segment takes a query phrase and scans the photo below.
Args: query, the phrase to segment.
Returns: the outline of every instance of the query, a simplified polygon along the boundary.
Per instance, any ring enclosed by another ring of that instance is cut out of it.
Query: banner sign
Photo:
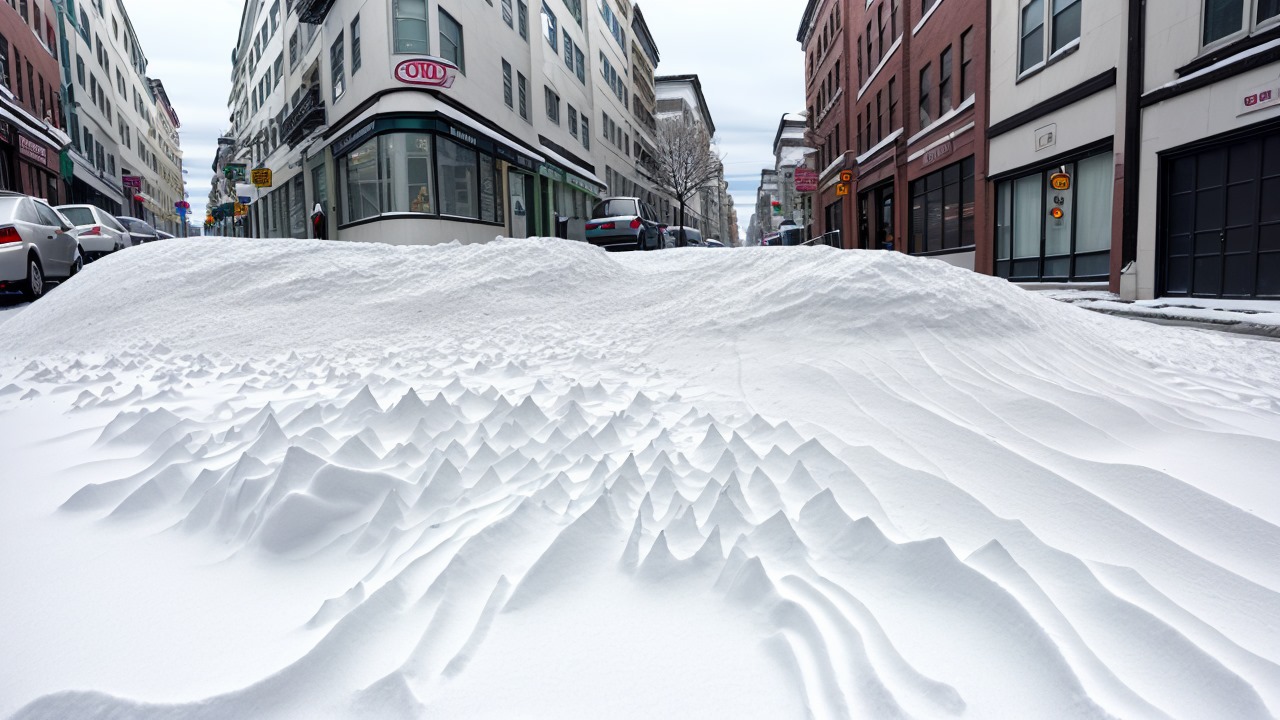
[[[257,168],[253,170],[251,175],[254,186],[260,188],[272,186],[272,170],[267,168]]]
[[[128,188],[141,189],[142,185],[142,178],[139,176],[132,176],[126,175],[122,177],[123,182],[123,186]]]
[[[393,75],[395,79],[402,83],[411,85],[449,89],[456,78],[458,67],[448,60],[437,57],[423,57],[407,59],[401,62],[394,68]]]
[[[247,166],[244,164],[228,164],[223,167],[223,172],[226,178],[234,182],[244,182],[247,178]]]
[[[804,193],[814,192],[818,189],[819,176],[818,171],[803,167],[797,167],[794,173],[795,189],[797,192]]]
[[[1257,111],[1280,103],[1280,79],[1274,79],[1265,84],[1247,90],[1241,98],[1241,104],[1238,114],[1241,115]]]

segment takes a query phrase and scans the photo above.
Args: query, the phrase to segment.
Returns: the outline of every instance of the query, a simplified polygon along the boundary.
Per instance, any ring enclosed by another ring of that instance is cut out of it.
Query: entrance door
[[[1280,297],[1280,204],[1273,199],[1280,197],[1280,132],[1237,140],[1164,161],[1165,187],[1162,248],[1164,262],[1163,289],[1164,294],[1231,298]]]
[[[889,250],[896,249],[895,217],[894,210],[894,189],[892,183],[877,189],[875,193],[879,215],[876,230],[877,247]]]
[[[533,177],[523,173],[512,171],[509,174],[509,190],[511,213],[511,237],[516,238],[525,238],[531,235],[533,217],[531,205],[533,194]]]

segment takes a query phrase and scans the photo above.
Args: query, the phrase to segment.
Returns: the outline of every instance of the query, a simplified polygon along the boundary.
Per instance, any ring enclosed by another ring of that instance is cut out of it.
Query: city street
[[[23,659],[0,678],[0,714],[18,717],[719,716],[735,717],[1068,717],[1270,717],[1280,701],[1279,493],[1269,478],[1280,459],[1280,345],[1105,317],[931,259],[815,248],[613,254],[559,239],[432,247],[207,239],[150,244],[94,266],[35,304],[0,311],[0,458],[0,563],[11,588],[0,601],[8,652]]]

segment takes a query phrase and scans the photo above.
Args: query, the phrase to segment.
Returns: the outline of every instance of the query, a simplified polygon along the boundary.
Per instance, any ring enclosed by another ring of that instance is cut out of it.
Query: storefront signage
[[[465,132],[454,127],[450,127],[449,130],[451,136],[473,145],[480,145],[479,141],[473,136]]]
[[[928,166],[950,155],[953,150],[953,143],[950,139],[941,144],[926,151],[923,157],[923,161],[922,166]]]
[[[600,192],[600,188],[593,183],[582,179],[566,172],[566,177],[565,181],[570,185],[591,195],[595,195]]]
[[[344,154],[352,147],[363,141],[375,131],[376,124],[373,120],[364,125],[347,133],[339,138],[333,145],[333,155],[338,156]]]
[[[853,172],[850,170],[845,170],[840,172],[840,183],[849,183],[853,181]]]
[[[142,185],[142,178],[139,176],[133,176],[125,175],[122,179],[123,186],[127,188],[141,189]]]
[[[234,206],[234,217],[241,217],[246,216],[249,208],[245,205],[240,203],[236,203]]]
[[[395,79],[405,84],[446,89],[451,88],[458,71],[457,66],[445,59],[436,57],[424,57],[404,60],[395,67],[393,75]]]
[[[48,152],[46,147],[24,135],[19,134],[18,143],[20,154],[35,160],[44,165],[48,165]]]
[[[848,183],[842,183],[844,182],[836,184],[836,196],[839,197],[848,196],[850,192],[850,188]]]
[[[1051,187],[1055,190],[1060,191],[1068,191],[1071,187],[1071,176],[1065,173],[1056,173],[1050,176]]]
[[[1274,79],[1263,85],[1252,88],[1245,92],[1242,98],[1242,104],[1238,114],[1242,115],[1280,104],[1280,79]]]
[[[244,164],[228,164],[223,167],[223,172],[226,178],[234,182],[242,182],[246,180],[247,166]]]
[[[560,169],[548,164],[542,164],[539,169],[539,173],[544,176],[560,182],[565,182],[565,173]]]
[[[819,178],[817,171],[803,167],[797,167],[794,173],[795,187],[796,192],[805,193],[813,192],[817,191]]]
[[[252,170],[251,176],[254,186],[258,188],[268,188],[272,186],[272,170],[267,168],[256,168]]]

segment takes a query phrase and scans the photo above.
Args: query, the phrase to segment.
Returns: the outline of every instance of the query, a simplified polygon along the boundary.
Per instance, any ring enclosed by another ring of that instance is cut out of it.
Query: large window
[[[530,119],[528,100],[528,82],[526,77],[521,73],[517,73],[518,85],[519,115],[528,122]]]
[[[333,94],[333,98],[335,102],[344,94],[345,90],[344,61],[345,55],[343,35],[341,31],[331,47],[330,57]]]
[[[1244,35],[1251,31],[1280,22],[1280,0],[1203,0],[1202,45],[1206,46],[1223,43]]]
[[[493,157],[444,137],[422,132],[394,132],[372,138],[338,158],[339,180],[343,195],[341,222],[345,224],[392,213],[401,213],[448,216],[498,224],[504,221],[503,203],[498,188],[497,163]]]
[[[971,67],[973,56],[972,43],[973,29],[969,28],[961,35],[961,65],[960,69],[961,81],[961,95],[962,101],[974,94],[974,79]]]
[[[1079,40],[1081,29],[1081,14],[1082,0],[1021,0],[1019,73],[1025,73],[1037,68],[1046,62],[1046,58],[1051,57]]]
[[[996,274],[1002,277],[1018,280],[1098,280],[1107,278],[1110,270],[1110,258],[1113,180],[1112,153],[1103,152],[997,183],[996,242]],[[1070,186],[1065,190],[1054,188],[1054,176],[1065,176]]]
[[[502,61],[503,83],[504,101],[508,108],[514,108],[513,89],[513,69],[509,62],[504,59]]]
[[[558,53],[559,33],[558,22],[556,17],[545,0],[542,4],[541,14],[543,30],[543,35],[546,39],[553,53]]]
[[[564,4],[568,8],[570,13],[580,27],[582,23],[582,0],[564,0]]]
[[[920,72],[919,77],[919,128],[924,130],[931,122],[930,107],[930,99],[931,81],[930,66],[926,65]]]
[[[353,77],[361,66],[360,19],[358,16],[352,20],[350,27],[351,41],[351,63]],[[280,59],[276,60],[277,76],[277,82],[279,79]]]
[[[974,221],[975,213],[974,190],[974,158],[969,157],[911,183],[910,253],[930,253],[974,246]]]
[[[465,75],[465,58],[463,34],[463,28],[455,19],[444,10],[440,8],[439,13],[440,35],[440,53],[442,57],[452,62],[458,67],[460,72]]]
[[[939,98],[939,116],[951,110],[953,106],[952,99],[952,47],[948,46],[943,52],[940,58]]]
[[[393,0],[393,20],[394,52],[402,54],[415,54],[424,55],[429,54],[429,42],[427,0]]]

